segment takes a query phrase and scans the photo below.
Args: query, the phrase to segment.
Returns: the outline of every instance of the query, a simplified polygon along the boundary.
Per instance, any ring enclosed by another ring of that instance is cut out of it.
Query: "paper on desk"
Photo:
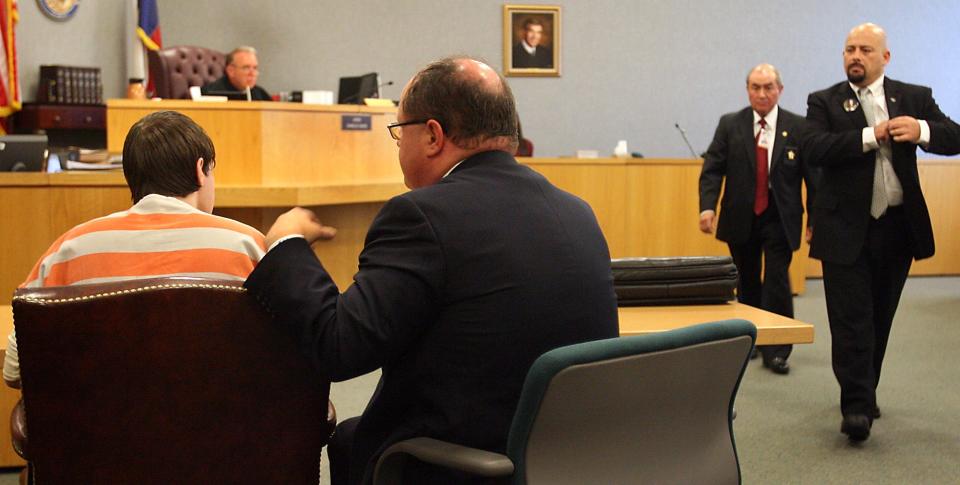
[[[67,160],[62,168],[65,170],[109,170],[122,168],[122,155],[118,154],[114,154],[109,156],[104,162],[87,162],[72,160]]]

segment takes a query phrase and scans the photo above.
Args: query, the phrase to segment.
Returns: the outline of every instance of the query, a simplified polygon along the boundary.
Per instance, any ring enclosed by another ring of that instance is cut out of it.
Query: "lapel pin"
[[[794,160],[795,158],[795,153],[792,149],[787,152],[787,156],[789,160]]]
[[[848,112],[852,112],[856,110],[859,106],[858,101],[852,98],[849,98],[843,102],[843,106],[844,110]]]

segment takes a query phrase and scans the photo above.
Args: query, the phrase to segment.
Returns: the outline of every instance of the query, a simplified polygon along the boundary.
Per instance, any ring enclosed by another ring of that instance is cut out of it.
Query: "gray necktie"
[[[879,148],[875,163],[873,187],[870,212],[872,217],[877,219],[885,213],[888,205],[884,175],[880,155],[882,148]],[[873,96],[869,89],[865,88],[860,88],[860,101],[868,124],[871,128],[876,125],[876,104]]]

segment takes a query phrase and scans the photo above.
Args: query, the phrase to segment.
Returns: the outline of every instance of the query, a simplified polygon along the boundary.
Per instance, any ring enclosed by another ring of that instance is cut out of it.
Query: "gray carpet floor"
[[[738,415],[734,427],[744,484],[960,484],[960,369],[951,352],[960,348],[960,278],[954,277],[909,278],[891,336],[877,398],[884,417],[875,422],[869,441],[852,446],[840,432],[839,390],[830,367],[830,337],[821,280],[808,280],[806,294],[795,299],[797,318],[815,325],[815,344],[796,346],[790,359],[792,373],[783,377],[763,369],[759,359],[750,363],[736,401]],[[380,375],[374,373],[332,386],[331,396],[342,419],[360,414]],[[0,474],[0,485],[16,484],[16,473]],[[326,456],[320,480],[327,484]]]
[[[960,348],[960,278],[948,277],[909,278],[894,324],[877,397],[883,416],[874,423],[870,439],[860,445],[851,445],[840,432],[839,388],[833,376],[830,361],[830,336],[821,280],[807,280],[807,293],[795,299],[796,318],[815,324],[815,344],[795,346],[790,362],[792,367],[790,375],[780,376],[763,369],[758,359],[751,363],[742,382],[737,401],[738,416],[734,426],[744,484],[788,483],[811,484],[960,484],[960,370],[952,353]]]

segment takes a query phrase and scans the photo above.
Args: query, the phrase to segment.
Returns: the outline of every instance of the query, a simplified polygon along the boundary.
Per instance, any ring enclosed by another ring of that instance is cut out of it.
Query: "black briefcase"
[[[737,281],[737,270],[730,256],[704,256],[700,257],[635,258],[612,259],[611,263],[618,306],[670,305],[695,304],[718,304],[733,300]]]

